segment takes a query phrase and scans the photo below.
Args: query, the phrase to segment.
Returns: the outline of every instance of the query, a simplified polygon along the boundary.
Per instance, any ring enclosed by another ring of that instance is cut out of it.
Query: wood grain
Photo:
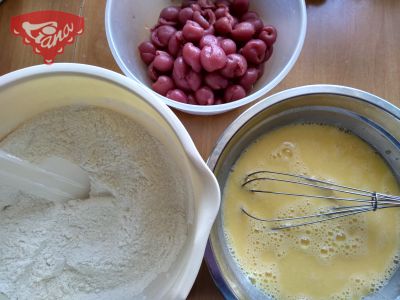
[[[104,14],[106,1],[90,0],[83,0],[82,16],[84,16],[85,22],[85,33],[77,43],[75,57],[75,62],[89,64],[103,67],[114,71],[121,72],[113,58],[107,42],[104,26]]]
[[[400,0],[383,0],[379,1],[365,0],[311,0],[307,2],[308,30],[303,50],[296,64],[287,77],[276,87],[269,94],[297,86],[320,83],[347,85],[373,93],[399,106],[400,98]],[[9,32],[10,17],[36,10],[55,9],[81,15],[85,18],[85,32],[74,45],[67,46],[64,53],[56,58],[56,62],[76,62],[96,65],[120,72],[113,59],[107,43],[104,28],[104,16],[105,0],[73,0],[68,1],[52,0],[6,0],[0,7],[0,75],[24,67],[42,63],[42,57],[33,54],[31,48],[22,44],[21,40]],[[203,158],[208,156],[218,137],[230,122],[247,107],[220,115],[204,117],[194,116],[179,112],[176,113],[191,135]],[[196,300],[205,299],[222,299],[211,279],[205,266],[203,265],[188,299]]]

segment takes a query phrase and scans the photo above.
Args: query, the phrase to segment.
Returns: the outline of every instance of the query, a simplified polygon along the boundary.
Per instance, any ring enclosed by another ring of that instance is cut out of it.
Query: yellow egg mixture
[[[393,274],[399,265],[400,243],[400,210],[396,208],[380,210],[306,226],[275,231],[270,230],[272,224],[251,219],[241,211],[241,206],[256,217],[269,218],[287,217],[311,214],[326,206],[340,205],[337,201],[285,196],[272,196],[268,194],[253,193],[240,186],[247,174],[260,170],[271,170],[299,174],[344,185],[390,194],[400,194],[398,185],[390,169],[379,155],[368,145],[358,137],[342,131],[335,127],[315,124],[296,124],[279,128],[261,137],[244,151],[231,172],[224,190],[223,221],[226,236],[231,253],[253,284],[272,297],[278,299],[359,299],[366,295],[379,289]],[[299,193],[311,191],[301,186],[290,186],[280,184],[277,188]]]

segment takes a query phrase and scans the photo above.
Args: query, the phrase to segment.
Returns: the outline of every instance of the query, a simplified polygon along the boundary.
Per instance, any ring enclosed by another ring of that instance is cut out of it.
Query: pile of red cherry
[[[169,98],[180,102],[199,105],[207,105],[220,104],[237,100],[246,96],[263,73],[263,64],[270,58],[277,35],[276,28],[270,25],[265,26],[257,13],[249,10],[249,0],[219,0],[215,1],[207,0],[188,1],[182,3],[181,7],[171,6],[164,8],[161,12],[157,24],[151,30],[150,41],[142,42],[138,47],[141,58],[148,66],[148,75],[153,82],[152,87],[154,91]]]

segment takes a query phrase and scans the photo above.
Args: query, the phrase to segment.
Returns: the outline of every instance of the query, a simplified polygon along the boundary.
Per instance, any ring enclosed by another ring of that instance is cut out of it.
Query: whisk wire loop
[[[308,215],[292,217],[269,219],[255,216],[243,207],[241,209],[245,215],[258,221],[280,223],[280,224],[270,229],[274,230],[285,229],[314,224],[326,221],[354,215],[366,212],[387,208],[400,208],[400,196],[390,195],[369,191],[316,179],[301,175],[273,171],[263,170],[250,173],[245,178],[242,187],[253,193],[260,193],[310,198],[315,199],[325,199],[337,201],[356,202],[360,204],[350,205],[344,205],[325,208],[320,210],[320,212]],[[305,194],[271,190],[251,187],[251,183],[261,182],[279,182],[304,186],[330,191],[336,193],[345,194],[340,196]],[[351,196],[343,196],[347,194]]]

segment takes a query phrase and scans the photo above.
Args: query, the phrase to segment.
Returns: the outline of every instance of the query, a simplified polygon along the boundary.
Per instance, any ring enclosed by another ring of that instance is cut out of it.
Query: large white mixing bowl
[[[217,182],[211,171],[207,167],[195,147],[189,135],[179,120],[165,104],[157,97],[143,88],[143,86],[117,73],[104,69],[92,66],[76,64],[55,64],[50,66],[46,65],[35,66],[13,72],[0,77],[0,140],[22,123],[37,114],[50,109],[71,104],[89,104],[111,109],[127,116],[144,126],[150,133],[161,141],[169,150],[170,158],[175,161],[187,178],[187,186],[192,191],[193,197],[187,201],[188,221],[188,239],[176,262],[172,266],[168,272],[160,275],[147,287],[139,297],[141,299],[185,299],[190,291],[199,270],[210,230],[219,208],[220,194]]]

